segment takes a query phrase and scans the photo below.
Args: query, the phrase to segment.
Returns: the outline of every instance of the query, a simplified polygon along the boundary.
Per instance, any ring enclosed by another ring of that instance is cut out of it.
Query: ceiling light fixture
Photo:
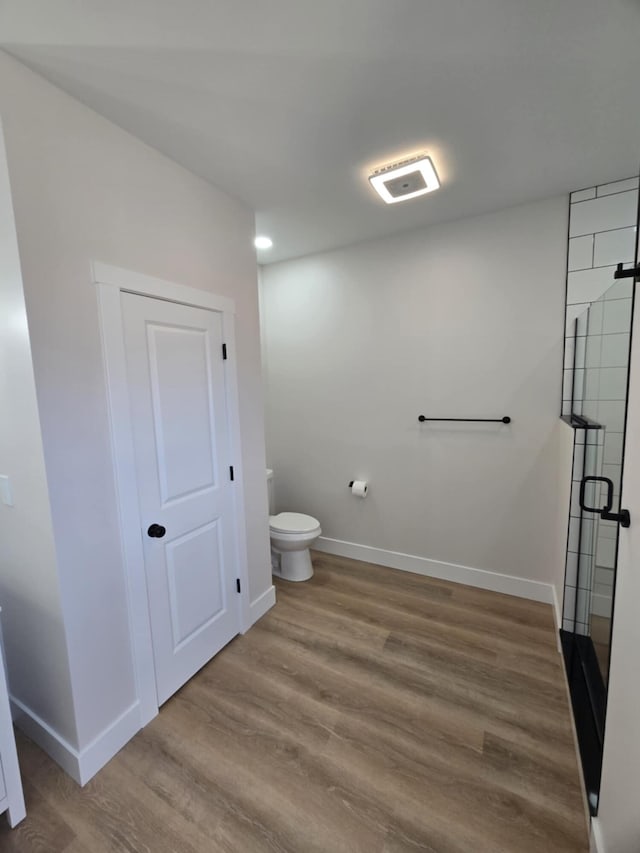
[[[267,236],[257,236],[254,241],[255,249],[270,249],[273,245],[273,241]]]
[[[412,158],[377,168],[369,177],[371,185],[385,202],[389,204],[411,199],[432,192],[440,187],[440,183],[434,167],[430,157],[425,154],[420,154]]]

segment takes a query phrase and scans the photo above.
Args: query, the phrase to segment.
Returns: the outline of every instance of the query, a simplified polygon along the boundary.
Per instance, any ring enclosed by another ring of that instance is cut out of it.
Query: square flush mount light
[[[431,192],[439,188],[440,184],[432,162],[429,156],[422,154],[413,158],[378,168],[370,175],[369,180],[372,186],[384,201],[389,204],[411,199]]]

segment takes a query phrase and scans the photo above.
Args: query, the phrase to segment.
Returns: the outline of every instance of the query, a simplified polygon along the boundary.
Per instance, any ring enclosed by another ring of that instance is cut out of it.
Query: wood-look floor
[[[246,635],[235,640],[163,707],[158,718],[126,746],[83,790],[78,787],[35,745],[19,735],[19,750],[28,810],[27,821],[11,832],[0,819],[1,853],[101,853],[108,850],[141,853],[511,853],[587,853],[586,825],[565,689],[549,606],[315,553],[315,577],[304,584],[278,583],[278,604]]]

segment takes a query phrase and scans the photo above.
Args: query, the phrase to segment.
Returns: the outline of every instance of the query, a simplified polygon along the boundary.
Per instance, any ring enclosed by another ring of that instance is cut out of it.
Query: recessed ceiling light
[[[273,241],[267,236],[257,236],[254,241],[254,244],[257,249],[270,249],[273,245]]]
[[[389,204],[411,199],[432,192],[441,186],[430,157],[423,153],[413,158],[378,168],[370,175],[369,180],[372,186],[384,201]]]

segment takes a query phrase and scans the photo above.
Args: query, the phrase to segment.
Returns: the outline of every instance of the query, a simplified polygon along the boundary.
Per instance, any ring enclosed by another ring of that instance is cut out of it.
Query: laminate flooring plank
[[[14,829],[10,829],[5,816],[0,817],[0,852],[5,853],[68,853],[69,847],[76,838],[75,830],[41,794],[37,788],[26,778],[23,782],[26,807],[30,820],[24,820]]]
[[[0,822],[0,853],[418,853],[588,853],[588,835],[564,677],[550,606],[330,555],[313,553],[315,577],[299,584],[276,580],[277,604],[247,634],[236,638],[163,706],[158,715],[82,790],[36,746],[19,734],[18,747],[27,800],[27,819],[13,832]]]

